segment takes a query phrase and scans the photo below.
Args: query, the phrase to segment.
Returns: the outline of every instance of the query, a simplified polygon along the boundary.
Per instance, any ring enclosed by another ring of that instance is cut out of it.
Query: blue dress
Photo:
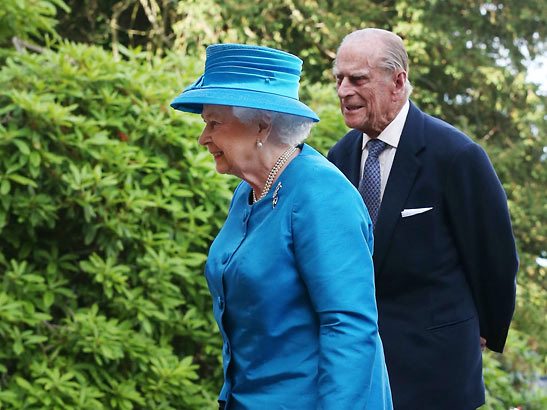
[[[304,143],[301,153],[290,162],[265,198],[251,205],[249,200],[252,194],[250,185],[243,181],[236,187],[226,222],[211,246],[205,272],[213,303],[214,315],[223,338],[224,383],[219,399],[226,401],[226,410],[255,409],[335,410],[346,409],[392,409],[391,397],[381,341],[378,334],[372,255],[373,242],[370,219],[359,193],[343,175],[318,152]]]

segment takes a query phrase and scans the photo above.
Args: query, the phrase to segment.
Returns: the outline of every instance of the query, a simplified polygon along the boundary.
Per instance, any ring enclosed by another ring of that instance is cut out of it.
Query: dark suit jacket
[[[395,410],[459,410],[474,409],[485,403],[479,335],[486,337],[489,349],[502,352],[514,309],[518,260],[504,191],[484,150],[465,135],[445,122],[425,114],[411,103],[409,111],[383,197],[375,230],[374,260],[380,335],[383,339]],[[359,182],[362,132],[351,130],[330,150],[328,157],[357,188]],[[429,211],[403,218],[401,212],[405,209],[433,207]]]

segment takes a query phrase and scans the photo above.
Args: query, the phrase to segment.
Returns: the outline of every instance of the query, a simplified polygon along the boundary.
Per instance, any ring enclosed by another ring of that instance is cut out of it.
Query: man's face
[[[383,68],[378,66],[379,59],[376,51],[379,46],[377,41],[371,40],[367,47],[350,42],[339,49],[334,70],[337,90],[340,102],[341,111],[347,126],[364,132],[370,137],[375,138],[393,119],[394,102],[392,96],[395,85],[392,76]]]

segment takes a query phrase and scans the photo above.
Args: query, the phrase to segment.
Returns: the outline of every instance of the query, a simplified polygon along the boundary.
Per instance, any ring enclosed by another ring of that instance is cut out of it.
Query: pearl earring
[[[261,148],[263,145],[263,143],[259,140],[257,140],[256,144],[258,148]]]

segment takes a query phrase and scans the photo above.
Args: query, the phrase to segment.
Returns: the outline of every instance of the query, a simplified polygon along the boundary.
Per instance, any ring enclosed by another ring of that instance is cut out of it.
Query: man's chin
[[[344,118],[345,124],[350,128],[359,128],[362,123],[362,121],[359,121],[357,118],[345,115]]]

